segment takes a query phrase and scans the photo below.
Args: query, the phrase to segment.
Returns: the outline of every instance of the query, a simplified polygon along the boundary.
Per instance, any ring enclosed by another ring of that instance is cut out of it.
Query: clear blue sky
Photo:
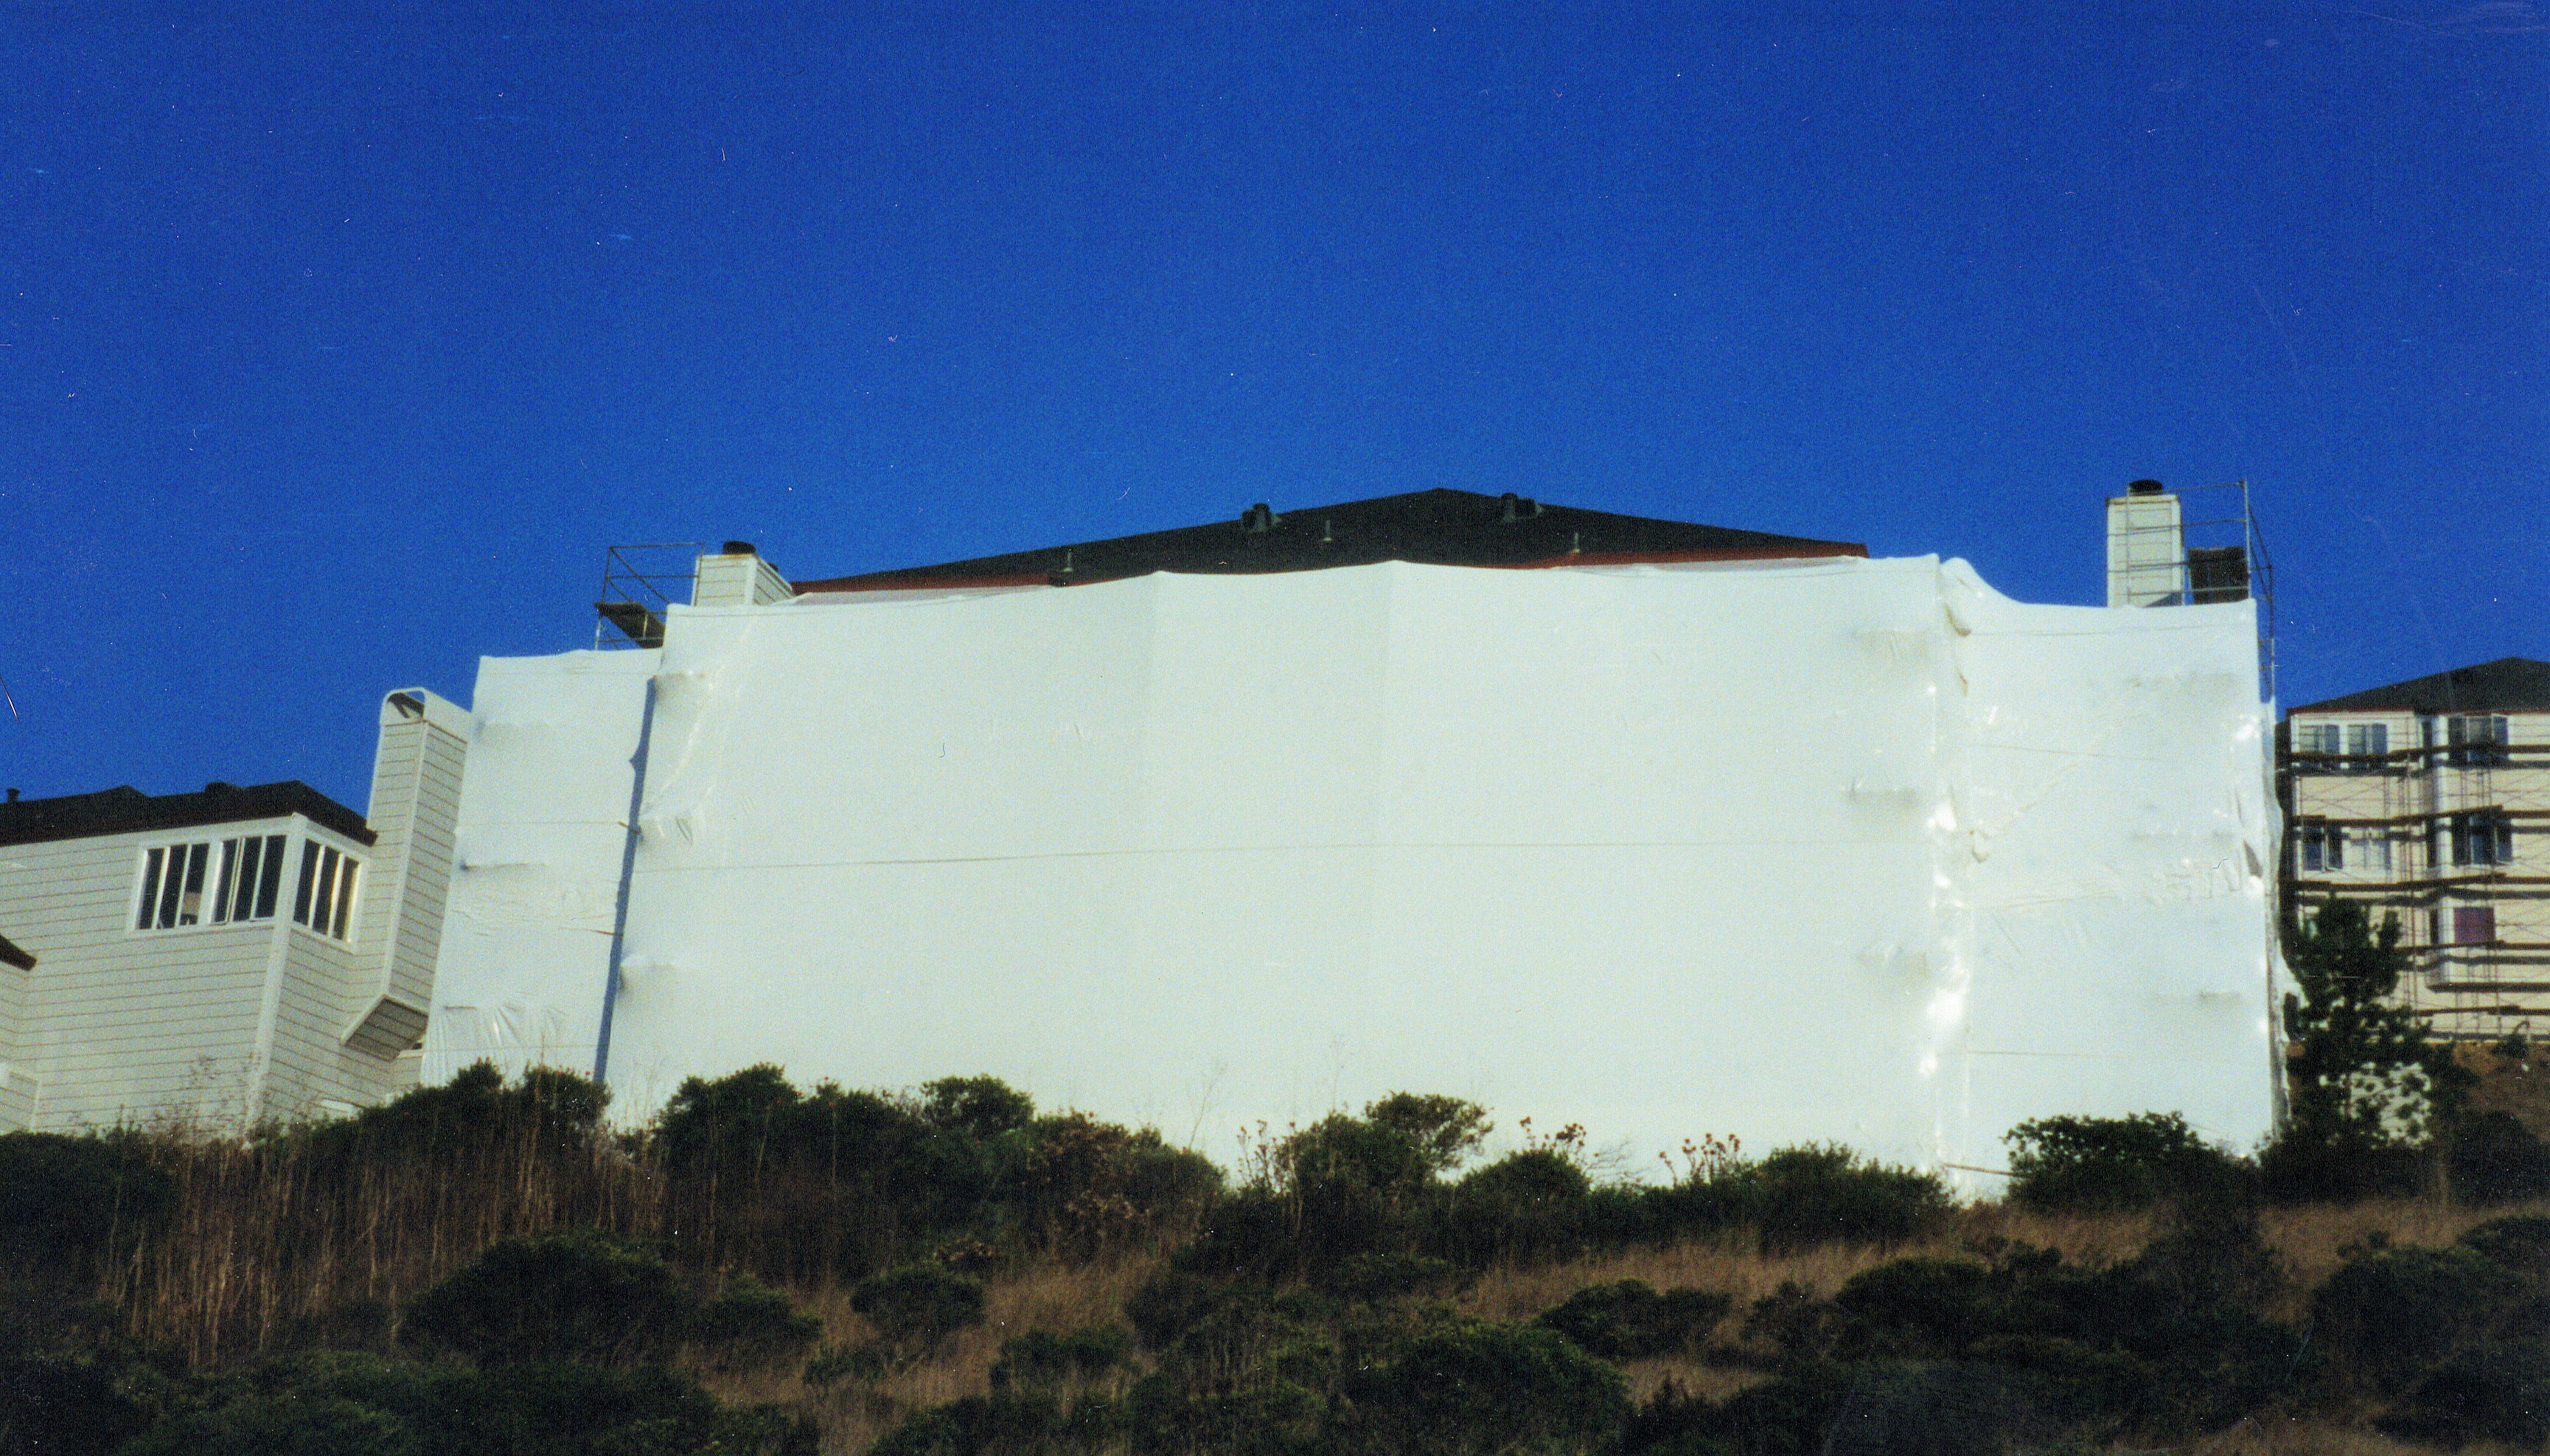
[[[2101,499],[2139,475],[2185,486],[2247,478],[2279,568],[2284,701],[2296,703],[2504,654],[2550,654],[2550,17],[2535,0],[2341,5],[1793,4],[752,4],[70,5],[0,2],[0,780],[34,795],[299,778],[361,808],[379,694],[416,683],[466,702],[478,657],[583,646],[606,544],[745,536],[795,576],[840,575],[1440,485],[1962,557],[2022,600],[2099,601]]]

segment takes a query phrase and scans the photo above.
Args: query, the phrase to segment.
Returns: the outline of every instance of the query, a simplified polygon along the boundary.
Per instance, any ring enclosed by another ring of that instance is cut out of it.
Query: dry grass
[[[2187,1456],[2434,1456],[2436,1448],[2395,1440],[2373,1431],[2330,1424],[2321,1420],[2273,1415],[2249,1419],[2187,1448]],[[2526,1456],[2516,1448],[2484,1441],[2458,1447],[2460,1456]]]
[[[99,1295],[124,1310],[129,1330],[152,1344],[181,1351],[197,1367],[221,1366],[285,1345],[321,1340],[346,1347],[380,1347],[394,1332],[394,1310],[499,1239],[561,1226],[591,1226],[631,1235],[652,1234],[662,1223],[661,1180],[597,1143],[562,1149],[532,1124],[483,1139],[466,1160],[424,1162],[369,1158],[333,1164],[293,1142],[254,1146],[234,1138],[163,1132],[143,1144],[176,1186],[173,1217],[106,1276]]]
[[[290,1143],[251,1148],[234,1139],[164,1135],[147,1144],[178,1186],[174,1219],[108,1276],[101,1293],[124,1310],[131,1332],[212,1368],[298,1344],[391,1349],[397,1308],[500,1238],[561,1226],[594,1226],[633,1237],[703,1238],[694,1215],[671,1213],[663,1179],[645,1163],[601,1146],[563,1150],[532,1128],[482,1142],[464,1158],[416,1161],[369,1158],[329,1166]],[[1454,1301],[1463,1311],[1502,1321],[1529,1319],[1586,1285],[1625,1280],[1726,1293],[1739,1312],[1718,1335],[1731,1340],[1744,1308],[1792,1281],[1825,1297],[1862,1270],[1907,1254],[1955,1255],[1994,1238],[2020,1241],[2095,1265],[2129,1257],[2157,1231],[2151,1215],[2060,1216],[1989,1204],[1962,1210],[1928,1237],[1890,1248],[1837,1246],[1768,1255],[1738,1235],[1616,1251],[1558,1263],[1491,1269]],[[1031,1328],[1061,1331],[1122,1321],[1122,1304],[1163,1261],[1157,1252],[1075,1266],[1046,1262],[990,1279],[985,1326],[963,1332],[928,1361],[872,1384],[850,1379],[809,1388],[792,1372],[695,1371],[726,1399],[778,1403],[816,1418],[828,1453],[862,1453],[914,1411],[986,1391],[1002,1341]],[[2378,1233],[2405,1245],[2443,1245],[2490,1216],[2550,1212],[2550,1204],[2473,1212],[2431,1199],[2267,1211],[2262,1229],[2292,1277],[2269,1313],[2291,1321],[2305,1314],[2308,1293],[2341,1264],[2341,1251]],[[2422,1449],[2332,1424],[2261,1419],[2188,1448],[2211,1456],[2401,1456]],[[1641,1401],[1671,1382],[1683,1391],[1720,1400],[1763,1377],[1745,1369],[1688,1358],[1631,1362],[1625,1372]],[[824,1344],[849,1347],[873,1336],[841,1286],[796,1286],[790,1293],[825,1323]]]
[[[989,1391],[989,1374],[1004,1341],[1029,1330],[1068,1331],[1122,1321],[1123,1303],[1164,1262],[1164,1255],[1128,1255],[1082,1266],[1040,1265],[987,1282],[985,1325],[960,1332],[931,1360],[869,1385],[847,1378],[824,1387],[807,1386],[794,1375],[734,1375],[700,1370],[704,1383],[726,1400],[780,1403],[813,1413],[823,1431],[825,1451],[862,1452],[914,1411]],[[849,1306],[847,1289],[836,1285],[798,1293],[799,1308],[824,1319],[824,1345],[856,1345],[876,1333]]]

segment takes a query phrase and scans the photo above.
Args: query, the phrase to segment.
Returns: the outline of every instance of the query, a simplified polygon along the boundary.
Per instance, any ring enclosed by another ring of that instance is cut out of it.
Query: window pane
[[[2468,944],[2495,940],[2494,912],[2492,907],[2460,907],[2453,910],[2455,942]]]
[[[270,919],[275,913],[285,848],[285,836],[277,834],[265,837],[261,868],[258,881],[255,914],[256,919]]]
[[[208,842],[185,846],[185,878],[183,895],[179,906],[178,924],[198,923],[202,917],[204,884],[211,846]]]
[[[314,841],[305,841],[298,879],[293,917],[295,922],[306,925],[311,923],[312,897],[323,846]]]
[[[325,932],[333,917],[339,854],[332,846],[321,850],[321,858],[315,876],[310,918],[307,922],[313,929]]]
[[[2303,866],[2305,870],[2316,871],[2323,868],[2323,843],[2320,831],[2316,828],[2305,828],[2301,840]]]
[[[225,842],[225,863],[222,882],[223,889],[217,899],[217,918],[235,922],[249,920],[253,912],[255,878],[263,841],[261,837],[248,837]]]
[[[156,916],[156,902],[165,850],[160,848],[151,848],[147,851],[145,871],[135,929],[147,929],[155,927]]]
[[[336,908],[331,929],[331,934],[340,939],[345,939],[350,908],[352,903],[357,862],[349,856],[343,859],[340,869],[340,877],[336,900]]]

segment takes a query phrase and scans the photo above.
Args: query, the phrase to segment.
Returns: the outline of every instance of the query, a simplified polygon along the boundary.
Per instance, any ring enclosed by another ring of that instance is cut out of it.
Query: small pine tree
[[[2472,1075],[2457,1065],[2448,1046],[2428,1038],[2416,1016],[2390,1000],[2408,965],[2397,915],[2387,915],[2377,931],[2364,906],[2331,897],[2307,922],[2287,922],[2285,958],[2302,990],[2285,998],[2285,1026],[2296,1047],[2289,1065],[2293,1101],[2290,1136],[2319,1144],[2366,1148],[2393,1147],[2423,1142],[2457,1114]]]

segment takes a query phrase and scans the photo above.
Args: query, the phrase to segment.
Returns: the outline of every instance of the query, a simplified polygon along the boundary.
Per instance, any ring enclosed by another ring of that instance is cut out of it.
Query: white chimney
[[[702,607],[758,605],[787,600],[795,595],[793,588],[757,551],[752,542],[729,540],[722,552],[699,556],[691,605]]]
[[[2107,604],[2110,608],[2185,604],[2186,596],[2186,557],[2180,499],[2154,479],[2130,482],[2126,495],[2107,499],[2108,585]]]

